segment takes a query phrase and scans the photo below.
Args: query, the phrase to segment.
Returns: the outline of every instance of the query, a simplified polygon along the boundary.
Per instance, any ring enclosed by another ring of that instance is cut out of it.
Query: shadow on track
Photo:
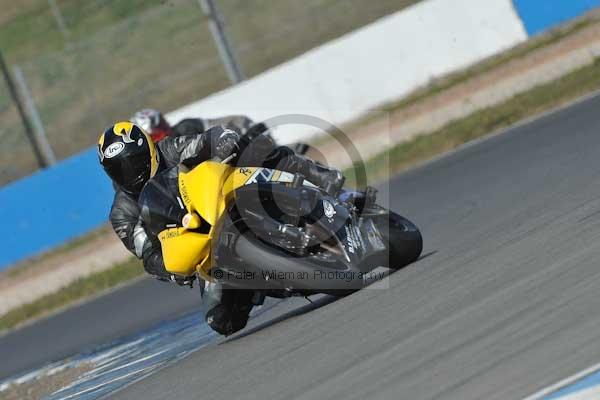
[[[250,328],[228,338],[219,343],[219,345],[240,339],[246,336],[262,330],[285,320],[304,314],[336,301],[341,297],[329,296],[324,296],[314,301],[307,300],[310,302],[305,305],[289,311],[281,315]]]
[[[416,262],[420,261],[424,259],[434,255],[438,253],[438,251],[436,250],[432,251],[431,251],[425,254],[423,254],[418,258]]]
[[[240,339],[286,320],[309,312],[326,305],[334,302],[341,298],[341,297],[326,295],[319,298],[315,301],[308,299],[309,303],[305,305],[289,311],[272,319],[263,322],[239,333],[225,339],[218,344],[220,345]],[[434,250],[420,256],[417,262],[434,255],[439,251]],[[385,277],[396,271],[388,270],[385,275]],[[377,280],[368,283],[370,284],[375,283]]]

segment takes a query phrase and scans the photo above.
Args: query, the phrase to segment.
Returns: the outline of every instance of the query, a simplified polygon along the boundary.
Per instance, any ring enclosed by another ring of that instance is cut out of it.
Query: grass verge
[[[13,328],[27,321],[44,315],[80,300],[90,297],[108,289],[143,275],[144,271],[139,261],[133,257],[129,261],[115,266],[107,270],[93,274],[87,277],[79,279],[56,292],[45,296],[33,302],[14,309],[0,317],[0,331]]]
[[[27,81],[49,141],[58,158],[62,159],[94,144],[100,131],[111,121],[127,118],[137,109],[149,107],[165,110],[173,110],[228,87],[230,83],[211,36],[207,19],[197,1],[183,0],[61,0],[58,5],[69,32],[68,37],[63,36],[46,0],[0,1],[0,47],[8,66],[19,65]],[[246,1],[230,0],[217,2],[226,23],[226,30],[246,76],[251,77],[320,45],[413,4],[420,0],[381,0],[374,2],[359,0],[281,0],[277,1],[259,0]],[[18,115],[5,86],[0,81],[0,138],[4,144],[0,148],[0,185],[27,175],[38,168]],[[283,37],[293,37],[294,40],[278,40]]]

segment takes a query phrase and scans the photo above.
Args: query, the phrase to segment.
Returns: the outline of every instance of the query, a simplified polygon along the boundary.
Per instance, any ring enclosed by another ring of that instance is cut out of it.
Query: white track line
[[[117,377],[111,380],[104,382],[92,387],[89,387],[79,392],[68,395],[65,397],[60,398],[60,400],[66,400],[71,399],[83,394],[88,393],[102,387],[114,382],[127,378],[130,376],[142,373],[157,368],[157,365],[150,365],[150,366],[137,370],[131,372],[121,376],[117,376]],[[112,392],[108,394],[113,394],[116,392]]]
[[[600,363],[597,364],[558,382],[539,391],[532,395],[527,397],[522,400],[537,400],[549,395],[557,391],[562,388],[571,384],[599,370],[600,370]]]
[[[590,388],[581,390],[561,397],[556,400],[581,400],[600,399],[600,388],[597,386]]]

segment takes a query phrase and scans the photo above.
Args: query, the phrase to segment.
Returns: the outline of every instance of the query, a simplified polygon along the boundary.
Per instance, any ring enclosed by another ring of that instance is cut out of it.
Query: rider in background
[[[240,115],[233,115],[216,118],[187,118],[180,121],[176,124],[172,126],[168,123],[161,112],[155,109],[148,108],[137,111],[129,120],[149,133],[152,139],[156,143],[168,136],[181,136],[192,135],[204,132],[212,127],[219,126],[234,130],[243,136],[248,136],[251,140],[259,136],[263,139],[267,139],[271,141],[274,148],[276,143],[269,133],[268,127],[262,122],[255,123],[253,120],[246,116]],[[309,146],[303,143],[295,143],[288,145],[295,153],[302,155],[308,151]]]
[[[176,282],[181,285],[190,284],[195,277],[179,276],[169,273],[165,267],[160,244],[145,231],[138,199],[145,184],[157,174],[182,164],[190,168],[214,157],[225,159],[234,154],[238,166],[260,166],[302,174],[309,181],[331,192],[339,192],[344,180],[343,175],[337,170],[328,168],[296,153],[288,147],[276,146],[266,135],[241,135],[237,131],[221,126],[215,126],[202,133],[179,136],[167,135],[157,143],[140,127],[130,122],[120,122],[109,127],[100,136],[98,144],[99,162],[115,185],[116,191],[110,214],[110,220],[114,231],[128,249],[142,260],[145,271],[161,280]],[[211,305],[205,313],[206,322],[216,331],[222,334],[229,334],[244,327],[252,306],[239,308],[235,297],[237,292],[223,290],[217,285],[205,285],[202,302]]]
[[[245,116],[237,115],[227,116],[219,118],[208,119],[204,118],[187,118],[180,121],[176,124],[172,126],[168,123],[161,112],[155,109],[148,108],[137,111],[129,120],[149,133],[154,142],[158,142],[168,136],[180,136],[191,135],[201,133],[215,126],[222,126],[234,130],[242,135],[246,134],[250,128],[255,125],[251,119]]]

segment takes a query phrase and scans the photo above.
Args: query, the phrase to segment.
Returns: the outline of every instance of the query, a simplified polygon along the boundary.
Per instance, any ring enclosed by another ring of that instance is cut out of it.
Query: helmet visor
[[[151,159],[145,154],[141,153],[125,157],[113,158],[110,163],[105,164],[104,168],[106,172],[116,184],[128,193],[136,195],[140,193],[143,187],[150,177],[151,171]]]

